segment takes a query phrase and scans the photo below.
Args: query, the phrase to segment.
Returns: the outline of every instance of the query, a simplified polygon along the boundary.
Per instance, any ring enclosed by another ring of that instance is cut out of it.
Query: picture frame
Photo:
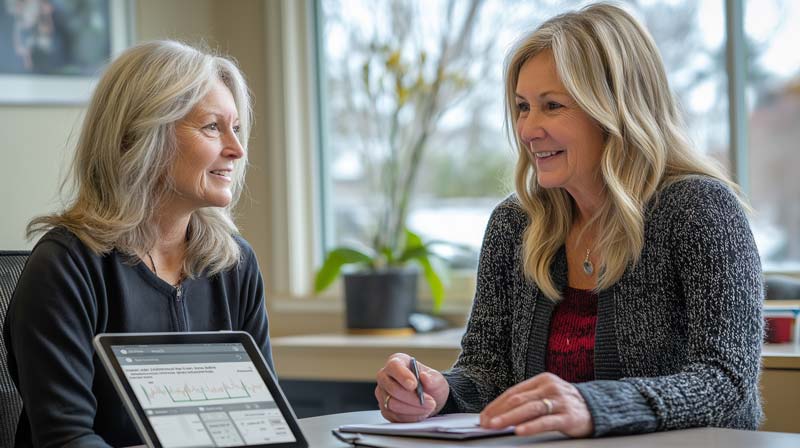
[[[81,105],[87,102],[102,70],[109,61],[133,42],[133,16],[134,0],[8,0],[0,4],[0,92],[0,104],[9,105],[61,104],[66,105]]]

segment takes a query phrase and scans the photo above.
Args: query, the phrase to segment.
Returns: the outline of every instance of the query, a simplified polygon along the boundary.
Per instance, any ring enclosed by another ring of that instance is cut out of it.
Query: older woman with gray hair
[[[481,425],[492,429],[515,425],[517,435],[556,431],[575,437],[638,433],[703,426],[756,429],[762,417],[758,387],[762,330],[762,277],[759,257],[737,188],[715,165],[695,151],[687,138],[657,48],[646,30],[630,15],[616,6],[597,4],[550,19],[520,41],[509,56],[506,69],[507,119],[517,143],[516,192],[496,207],[488,223],[479,264],[476,296],[457,362],[443,374],[422,364],[420,379],[425,391],[422,405],[415,394],[416,379],[408,369],[408,354],[393,354],[378,373],[375,394],[384,416],[391,421],[412,421],[445,412],[480,412]]]
[[[33,219],[28,227],[28,237],[45,232],[35,246],[16,287],[4,326],[11,373],[24,403],[16,435],[16,446],[123,446],[142,443],[92,348],[92,339],[99,333],[243,330],[252,335],[268,362],[272,364],[262,279],[253,249],[240,236],[231,216],[244,182],[251,117],[249,93],[242,74],[232,61],[173,41],[156,41],[133,46],[112,62],[100,79],[85,116],[71,171],[72,197],[62,212]]]

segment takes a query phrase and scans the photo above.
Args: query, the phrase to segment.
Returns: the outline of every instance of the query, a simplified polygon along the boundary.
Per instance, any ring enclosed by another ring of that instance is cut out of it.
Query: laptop
[[[296,417],[254,341],[247,332],[220,332],[100,334],[95,337],[94,345],[101,360],[146,446],[156,448],[203,447],[240,447],[307,448],[307,443],[298,425]]]

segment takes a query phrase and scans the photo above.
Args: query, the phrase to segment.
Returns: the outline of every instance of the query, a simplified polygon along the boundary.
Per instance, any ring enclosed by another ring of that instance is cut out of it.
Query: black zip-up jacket
[[[140,445],[140,439],[92,346],[94,336],[100,333],[241,330],[251,334],[271,368],[272,364],[263,282],[254,252],[246,241],[237,237],[243,255],[238,265],[220,274],[183,280],[177,288],[158,278],[142,263],[116,251],[103,256],[94,255],[73,233],[57,227],[44,235],[36,245],[20,277],[9,308],[4,328],[10,373],[23,399],[23,410],[17,429],[15,446],[20,447],[100,447]]]

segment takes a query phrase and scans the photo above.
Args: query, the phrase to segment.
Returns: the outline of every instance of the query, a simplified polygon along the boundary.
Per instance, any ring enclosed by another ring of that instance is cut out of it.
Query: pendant
[[[591,249],[587,249],[585,258],[582,264],[583,270],[585,274],[591,276],[593,273],[593,265],[589,257],[590,255]]]
[[[593,265],[589,259],[588,258],[583,261],[583,270],[586,275],[590,275],[590,277],[593,273]]]

